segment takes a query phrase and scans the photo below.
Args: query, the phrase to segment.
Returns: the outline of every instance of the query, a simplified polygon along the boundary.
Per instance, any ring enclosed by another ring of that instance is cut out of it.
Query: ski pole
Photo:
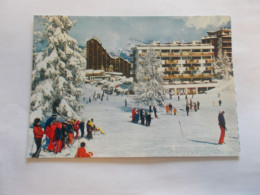
[[[31,150],[31,155],[33,155],[32,151],[33,151],[34,142],[34,138],[33,138]]]
[[[179,120],[180,130],[183,138],[184,138],[181,125],[180,121]]]

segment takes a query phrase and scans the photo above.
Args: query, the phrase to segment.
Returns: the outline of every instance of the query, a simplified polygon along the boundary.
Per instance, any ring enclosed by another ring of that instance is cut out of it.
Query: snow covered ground
[[[62,150],[60,154],[55,154],[41,151],[40,158],[55,158],[74,157],[81,141],[86,142],[86,150],[93,152],[94,157],[156,157],[179,156],[238,156],[240,151],[235,100],[235,95],[233,87],[233,80],[225,81],[219,83],[219,87],[209,91],[205,94],[194,95],[192,101],[200,101],[200,108],[197,112],[191,111],[189,116],[186,116],[185,107],[185,96],[181,96],[180,102],[175,95],[172,100],[167,100],[166,103],[170,103],[177,108],[177,116],[166,114],[164,109],[159,110],[158,114],[159,118],[152,120],[150,128],[139,124],[135,124],[131,122],[131,110],[135,106],[132,101],[132,96],[117,96],[114,94],[108,97],[108,101],[105,96],[103,101],[99,100],[88,103],[88,98],[93,95],[95,90],[97,94],[101,90],[89,84],[84,85],[86,90],[81,99],[85,98],[85,108],[82,114],[82,119],[87,120],[94,119],[94,124],[102,129],[106,133],[104,135],[96,134],[92,140],[88,140],[84,138],[75,141],[73,147]],[[220,130],[218,124],[218,114],[220,110],[224,110],[227,129],[225,139],[225,144],[221,145],[217,145],[220,134]],[[35,151],[36,147],[33,141],[33,136],[32,129],[29,129],[28,144],[28,151],[27,156],[30,157],[31,151]],[[218,106],[218,93],[222,102],[222,106]],[[127,109],[124,104],[125,98],[128,102]],[[189,100],[193,97],[188,96]]]

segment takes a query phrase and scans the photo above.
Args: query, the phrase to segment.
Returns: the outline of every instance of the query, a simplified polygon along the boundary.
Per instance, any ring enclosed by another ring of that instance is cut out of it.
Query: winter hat
[[[81,142],[80,147],[85,147],[86,143],[85,145],[85,142]]]
[[[33,123],[34,126],[38,124],[40,122],[40,118],[35,118],[34,121],[34,125]]]

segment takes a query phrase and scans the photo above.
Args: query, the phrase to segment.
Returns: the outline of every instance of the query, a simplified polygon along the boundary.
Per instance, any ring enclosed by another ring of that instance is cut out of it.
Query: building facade
[[[216,58],[219,54],[220,51],[222,55],[226,55],[232,59],[232,40],[231,29],[221,28],[223,29],[221,29],[217,31],[211,31],[207,32],[207,36],[201,38],[201,42],[205,44],[212,44],[214,47],[214,54]]]
[[[123,76],[130,77],[130,73],[131,65],[128,61],[122,58],[118,57],[111,57],[103,47],[101,42],[96,38],[93,38],[87,41],[86,57],[87,59],[87,69],[99,70],[103,70],[109,72],[119,72],[123,73]]]
[[[154,42],[148,45],[137,45],[136,47],[132,48],[133,52],[133,70],[135,73],[139,66],[142,66],[142,62],[146,54],[150,50],[156,51],[157,59],[161,60],[164,71],[164,76],[165,86],[174,94],[194,94],[203,93],[208,90],[213,88],[217,85],[214,80],[214,69],[213,65],[214,61],[214,47],[210,44],[203,44],[199,42],[195,42],[188,43],[184,43],[174,42],[165,44],[161,44],[158,42]]]

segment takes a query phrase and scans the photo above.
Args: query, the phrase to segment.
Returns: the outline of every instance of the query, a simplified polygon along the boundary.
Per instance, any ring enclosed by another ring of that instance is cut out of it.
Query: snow
[[[84,86],[85,91],[81,98],[84,108],[80,118],[86,120],[94,119],[94,124],[102,129],[106,133],[103,135],[97,133],[91,141],[84,138],[76,140],[72,148],[65,148],[60,154],[55,154],[41,151],[40,158],[73,158],[81,141],[86,142],[86,150],[93,152],[94,157],[158,157],[181,156],[238,156],[240,151],[237,122],[235,95],[233,85],[233,80],[219,82],[222,84],[204,94],[194,95],[194,97],[188,96],[190,101],[191,97],[193,102],[200,101],[200,108],[197,112],[191,111],[189,116],[186,116],[185,107],[185,96],[181,96],[179,102],[176,95],[172,100],[168,100],[164,103],[170,103],[177,108],[177,116],[171,115],[167,115],[163,109],[158,109],[158,119],[153,119],[150,127],[143,126],[131,122],[131,109],[135,106],[133,100],[133,96],[118,96],[114,94],[110,96],[106,99],[107,95],[105,95],[104,100],[97,99],[97,101],[88,102],[88,98],[93,96],[94,92],[98,93],[102,93],[101,89],[90,84]],[[225,139],[225,144],[221,145],[217,145],[220,134],[217,118],[220,110],[224,110],[227,129]],[[33,141],[33,134],[32,129],[29,129],[28,148],[27,154],[29,158],[31,151],[35,152],[36,147]],[[218,106],[219,94],[222,101],[222,107]],[[125,98],[128,103],[127,109],[124,104]]]

